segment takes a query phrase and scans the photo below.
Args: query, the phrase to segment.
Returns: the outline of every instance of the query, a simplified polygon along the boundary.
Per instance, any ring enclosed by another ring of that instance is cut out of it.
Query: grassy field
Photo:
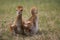
[[[0,0],[0,40],[60,40],[60,0]],[[31,7],[36,6],[38,9],[39,25],[39,27],[40,33],[37,34],[32,36],[28,36],[20,35],[17,37],[16,37],[12,35],[11,34],[9,30],[9,23],[13,22],[16,16],[16,8],[18,5],[22,5],[24,7],[23,16],[25,19],[28,19],[30,16],[31,15],[30,12]]]

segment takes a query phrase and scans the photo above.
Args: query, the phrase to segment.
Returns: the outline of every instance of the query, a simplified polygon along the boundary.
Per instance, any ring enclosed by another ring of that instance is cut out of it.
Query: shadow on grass
[[[4,40],[2,36],[0,34],[0,40]]]

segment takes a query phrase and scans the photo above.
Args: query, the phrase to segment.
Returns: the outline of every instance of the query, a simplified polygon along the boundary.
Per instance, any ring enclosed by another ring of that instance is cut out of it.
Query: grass
[[[0,0],[0,40],[60,40],[60,0]],[[38,9],[39,25],[39,27],[40,33],[36,35],[30,36],[32,37],[28,36],[20,35],[18,38],[12,35],[11,34],[9,30],[9,23],[13,22],[16,16],[16,8],[18,5],[22,5],[24,7],[23,16],[25,19],[28,19],[30,16],[31,15],[30,12],[31,7],[36,6]]]

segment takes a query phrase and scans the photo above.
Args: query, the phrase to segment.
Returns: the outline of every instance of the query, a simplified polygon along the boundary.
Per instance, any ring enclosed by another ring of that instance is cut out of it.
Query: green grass
[[[16,39],[15,36],[12,36],[9,30],[9,23],[13,22],[16,16],[16,8],[18,5],[22,5],[24,7],[23,16],[25,19],[28,19],[30,16],[31,15],[30,12],[31,7],[36,6],[38,9],[39,25],[39,29],[41,33],[42,34],[38,34],[31,37],[29,36],[27,37],[23,35],[20,35],[18,38],[18,40],[60,40],[60,0],[0,0],[0,40],[15,40]]]

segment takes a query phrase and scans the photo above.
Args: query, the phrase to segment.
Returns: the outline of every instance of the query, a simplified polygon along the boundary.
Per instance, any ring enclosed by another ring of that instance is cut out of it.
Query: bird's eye
[[[29,22],[28,24],[30,24]]]
[[[19,11],[24,11],[22,9]]]

